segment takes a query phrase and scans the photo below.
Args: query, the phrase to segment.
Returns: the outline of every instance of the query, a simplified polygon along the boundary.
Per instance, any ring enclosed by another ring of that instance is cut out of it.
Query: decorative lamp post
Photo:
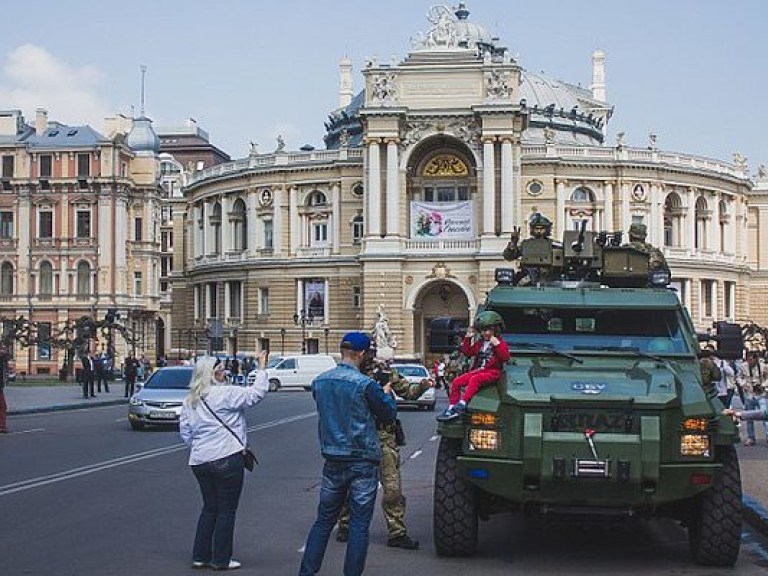
[[[314,316],[311,312],[307,313],[306,309],[301,309],[299,314],[293,314],[294,325],[301,325],[302,341],[302,347],[301,345],[302,354],[306,354],[306,326],[311,324],[314,320]]]
[[[325,350],[326,356],[329,352],[329,338],[330,328],[325,326],[324,330],[325,342]]]
[[[281,343],[281,355],[284,356],[285,354],[285,341],[286,331],[285,327],[280,329]]]

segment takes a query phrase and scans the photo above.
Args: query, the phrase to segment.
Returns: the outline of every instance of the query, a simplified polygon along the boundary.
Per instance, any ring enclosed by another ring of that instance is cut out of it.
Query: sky
[[[282,135],[289,150],[308,144],[323,149],[324,121],[339,104],[339,62],[346,54],[353,63],[354,92],[363,86],[361,71],[366,58],[403,60],[410,48],[410,38],[431,28],[425,15],[435,0],[322,0],[139,0],[120,2],[26,0],[5,5],[0,40],[0,110],[20,108],[28,122],[33,122],[36,108],[48,109],[49,119],[68,124],[88,124],[103,132],[103,118],[117,114],[139,115],[141,96],[141,65],[147,66],[145,110],[156,126],[181,126],[191,117],[210,135],[211,142],[235,158],[247,156],[250,142],[257,142],[260,153],[275,150],[277,135]],[[624,132],[626,145],[647,147],[649,133],[655,133],[659,149],[732,161],[735,151],[747,156],[751,173],[768,161],[768,65],[768,3],[764,0],[613,0],[526,2],[515,0],[467,0],[470,18],[496,36],[523,68],[588,88],[591,82],[593,50],[605,51],[607,99],[616,109],[608,127],[607,145],[615,145],[617,132]]]

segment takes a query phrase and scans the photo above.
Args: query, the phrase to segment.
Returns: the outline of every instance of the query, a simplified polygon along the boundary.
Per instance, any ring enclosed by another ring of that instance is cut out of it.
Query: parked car
[[[396,402],[399,407],[410,407],[423,408],[430,411],[434,411],[436,403],[435,383],[429,371],[424,365],[418,364],[393,363],[392,367],[411,384],[422,384],[426,383],[428,386],[417,399],[405,399],[395,395]]]
[[[336,361],[329,355],[316,354],[318,355],[304,355],[273,357],[267,364],[266,369],[270,392],[282,388],[301,387],[309,391],[311,382],[317,375],[336,366]],[[252,386],[256,375],[256,369],[248,374],[247,384]]]
[[[129,422],[132,429],[137,430],[143,429],[147,425],[178,425],[183,401],[188,392],[194,368],[190,366],[171,366],[157,369],[129,400]]]

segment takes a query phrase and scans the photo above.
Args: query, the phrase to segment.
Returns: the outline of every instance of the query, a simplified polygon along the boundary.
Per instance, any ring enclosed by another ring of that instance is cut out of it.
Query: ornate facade
[[[400,347],[396,353],[427,358],[430,320],[448,316],[468,321],[493,284],[494,268],[505,265],[500,255],[514,227],[526,228],[529,215],[539,211],[555,222],[555,237],[587,220],[591,230],[627,230],[633,221],[647,224],[650,241],[662,248],[673,272],[673,284],[701,330],[720,320],[768,322],[768,310],[759,304],[768,296],[768,256],[758,249],[767,230],[768,183],[763,169],[753,182],[741,157],[730,163],[660,150],[652,134],[645,148],[627,147],[620,133],[614,146],[604,141],[613,108],[606,100],[603,53],[593,54],[593,79],[589,90],[527,71],[481,27],[471,22],[463,5],[455,11],[439,6],[429,11],[429,30],[413,38],[411,51],[402,62],[368,62],[363,72],[364,90],[353,96],[349,60],[341,61],[340,107],[327,120],[326,150],[286,152],[279,142],[275,153],[257,154],[190,174],[183,202],[175,203],[174,234],[178,239],[174,253],[172,318],[181,343],[185,334],[221,334],[226,351],[334,351],[344,331],[372,328],[379,310],[385,310]]]

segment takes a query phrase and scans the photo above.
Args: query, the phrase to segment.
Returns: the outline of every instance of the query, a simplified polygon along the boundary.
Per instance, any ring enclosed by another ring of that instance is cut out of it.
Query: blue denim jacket
[[[397,411],[395,401],[383,392],[381,388],[374,380],[363,374],[353,365],[342,363],[336,367],[317,376],[312,383],[312,391],[317,407],[319,415],[318,431],[322,455],[328,460],[357,460],[380,461],[381,453],[374,415],[382,424],[394,421]]]

